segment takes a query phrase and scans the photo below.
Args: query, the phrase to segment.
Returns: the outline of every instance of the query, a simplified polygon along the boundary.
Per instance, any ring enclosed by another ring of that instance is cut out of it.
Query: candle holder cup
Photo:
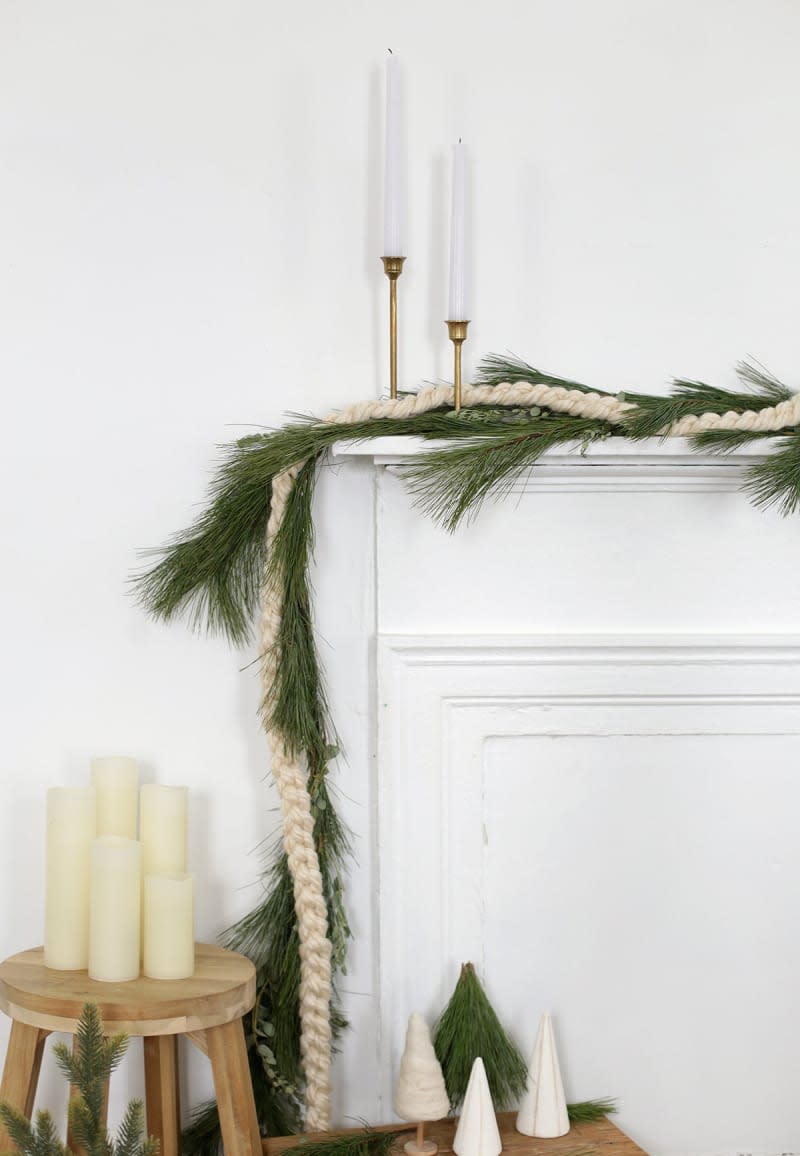
[[[448,328],[448,335],[454,346],[454,412],[459,414],[461,407],[462,377],[462,369],[461,352],[462,346],[467,337],[468,320],[447,320],[446,324]]]
[[[397,281],[402,272],[406,258],[401,256],[383,256],[381,259],[389,284],[390,293],[389,300],[390,360],[390,397],[395,400],[397,396]]]

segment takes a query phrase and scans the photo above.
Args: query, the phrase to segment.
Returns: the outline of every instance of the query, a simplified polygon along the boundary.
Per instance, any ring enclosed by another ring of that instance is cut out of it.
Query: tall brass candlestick
[[[454,409],[456,413],[460,412],[461,404],[462,370],[461,363],[461,348],[467,337],[467,328],[470,322],[466,320],[448,320],[446,323],[450,340],[453,342],[454,350]]]
[[[397,281],[403,269],[406,257],[388,256],[381,257],[390,288],[389,309],[390,343],[390,397],[394,400],[397,396]]]

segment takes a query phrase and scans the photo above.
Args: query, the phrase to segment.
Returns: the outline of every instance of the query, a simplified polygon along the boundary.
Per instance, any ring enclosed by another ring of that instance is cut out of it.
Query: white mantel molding
[[[584,448],[576,441],[547,452],[526,477],[521,477],[510,490],[516,493],[537,490],[571,492],[625,490],[635,492],[670,491],[731,491],[740,488],[746,468],[765,457],[764,451],[771,443],[751,444],[723,456],[694,451],[685,438],[651,439],[635,442],[622,438],[608,438]],[[339,441],[332,446],[331,455],[335,461],[366,460],[393,473],[402,473],[404,467],[425,453],[452,444],[444,441],[398,436],[355,441]]]

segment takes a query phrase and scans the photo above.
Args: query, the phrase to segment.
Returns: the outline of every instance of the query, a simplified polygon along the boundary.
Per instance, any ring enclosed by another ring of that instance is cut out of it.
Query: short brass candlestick
[[[385,256],[381,258],[390,287],[389,308],[390,342],[390,397],[393,399],[397,398],[397,281],[403,270],[403,267],[406,257]]]
[[[446,323],[450,340],[453,342],[454,350],[454,411],[459,414],[461,407],[462,370],[461,365],[461,348],[467,337],[467,328],[470,322],[466,320],[448,320]]]

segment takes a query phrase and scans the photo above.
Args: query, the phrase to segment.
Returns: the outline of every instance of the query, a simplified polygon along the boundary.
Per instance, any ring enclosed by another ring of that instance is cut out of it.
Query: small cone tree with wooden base
[[[421,1015],[414,1013],[409,1018],[404,1052],[401,1060],[400,1071],[394,1097],[394,1109],[397,1115],[408,1121],[417,1122],[417,1131],[415,1139],[404,1144],[407,1156],[431,1156],[438,1151],[438,1145],[424,1138],[424,1122],[439,1120],[448,1114],[450,1104],[441,1067],[435,1053],[427,1024]]]
[[[476,1058],[481,1057],[493,1102],[498,1110],[517,1104],[525,1089],[528,1068],[521,1053],[505,1031],[489,1001],[472,963],[465,963],[452,996],[435,1029],[434,1046],[443,1071],[451,1105],[455,1109],[463,1102]]]

